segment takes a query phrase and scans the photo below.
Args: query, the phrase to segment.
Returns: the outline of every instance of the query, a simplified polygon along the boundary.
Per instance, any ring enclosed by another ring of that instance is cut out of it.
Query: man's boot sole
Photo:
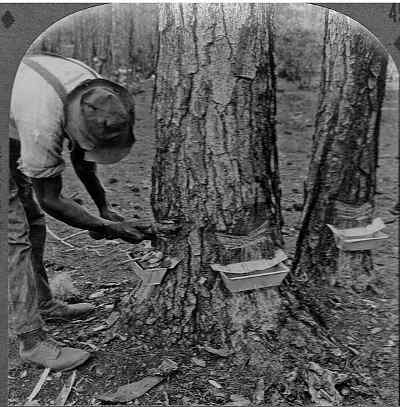
[[[88,361],[88,360],[92,355],[89,353],[87,357],[85,359],[78,361],[74,364],[67,367],[63,369],[57,369],[51,368],[51,370],[58,372],[64,372],[69,371],[77,367],[82,365]],[[34,366],[42,368],[45,367],[39,363],[34,362],[26,360],[23,360],[24,364],[28,365],[29,366]]]

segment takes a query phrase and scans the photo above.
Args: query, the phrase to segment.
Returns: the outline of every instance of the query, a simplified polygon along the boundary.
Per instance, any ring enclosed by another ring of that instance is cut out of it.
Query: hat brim
[[[99,146],[85,152],[85,156],[84,157],[85,161],[90,161],[95,162],[101,164],[113,164],[118,162],[128,155],[134,142],[134,138],[131,132],[131,130],[127,130],[124,135],[119,137],[119,141],[118,146],[109,146],[103,147]]]
[[[134,121],[134,106],[133,101],[127,90],[121,86],[111,81],[100,78],[97,78],[92,80],[86,81],[73,90],[68,96],[64,111],[65,115],[65,123],[64,128],[69,137],[79,145],[79,147],[85,151],[85,160],[95,162],[101,164],[112,164],[118,162],[128,154],[135,140],[131,126],[120,133],[117,144],[109,143],[103,146],[95,145],[87,136],[87,130],[82,121],[77,119],[80,117],[80,101],[83,93],[93,87],[100,86],[110,88],[120,96],[122,102],[131,114],[132,118],[132,126]]]

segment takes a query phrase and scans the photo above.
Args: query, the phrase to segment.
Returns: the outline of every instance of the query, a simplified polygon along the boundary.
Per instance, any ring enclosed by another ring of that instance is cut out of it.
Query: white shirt
[[[12,92],[10,114],[11,122],[15,123],[16,131],[10,125],[10,137],[18,138],[21,143],[21,156],[19,162],[19,168],[25,175],[35,178],[52,177],[57,175],[65,169],[65,162],[62,156],[65,135],[63,131],[64,109],[63,103],[56,91],[42,76],[22,61],[17,72]],[[86,80],[98,77],[92,69],[80,62],[48,55],[29,56],[29,58],[39,63],[59,79],[67,93]]]

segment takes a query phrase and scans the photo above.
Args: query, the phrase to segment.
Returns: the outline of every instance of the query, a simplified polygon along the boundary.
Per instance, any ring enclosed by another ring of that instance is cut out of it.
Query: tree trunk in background
[[[372,218],[376,188],[376,175],[379,129],[384,92],[387,57],[380,45],[366,30],[348,18],[329,11],[326,16],[323,63],[319,106],[313,139],[312,156],[305,191],[305,204],[303,212],[302,227],[298,239],[294,265],[296,278],[307,283],[307,290],[310,283],[324,285],[328,282],[344,286],[353,285],[357,291],[366,287],[373,269],[371,251],[343,252],[336,248],[331,231],[326,227],[327,223],[335,225],[339,228],[365,226]],[[309,290],[306,295],[312,296]]]
[[[133,301],[125,310],[127,319],[133,333],[140,331],[154,342],[158,337],[168,343],[179,342],[208,341],[220,346],[227,345],[236,349],[257,348],[257,339],[275,328],[281,298],[276,288],[262,289],[232,294],[226,290],[218,274],[210,269],[210,263],[225,264],[272,256],[276,248],[282,245],[281,233],[280,190],[275,129],[275,85],[271,25],[271,18],[266,4],[223,5],[219,4],[169,4],[160,6],[160,50],[157,77],[156,104],[157,148],[153,171],[152,206],[156,220],[179,218],[185,222],[186,228],[178,238],[169,240],[162,249],[167,253],[184,259],[176,269],[167,273],[161,285],[155,287],[146,301]],[[264,231],[262,238],[248,241],[238,237],[239,248],[233,249],[223,245],[237,236],[245,236],[260,226]]]
[[[71,56],[88,64],[104,76],[125,84],[133,77],[135,80],[134,70],[140,71],[140,78],[150,76],[155,70],[155,50],[157,46],[157,4],[142,4],[136,3],[134,4],[112,4],[94,7],[81,12],[75,13],[53,25],[39,36],[28,52],[33,53],[44,51],[54,52],[66,56]]]
[[[118,71],[119,68],[128,69],[130,64],[129,57],[131,44],[129,43],[130,31],[131,30],[130,25],[132,19],[125,17],[130,16],[130,4],[124,4],[112,3],[112,25],[111,40],[112,62],[114,71]]]
[[[96,25],[97,31],[96,35],[94,39],[95,43],[95,47],[97,60],[93,67],[102,75],[109,76],[112,71],[111,37],[112,25],[112,16],[111,9],[112,5],[106,5],[102,6],[96,7]]]

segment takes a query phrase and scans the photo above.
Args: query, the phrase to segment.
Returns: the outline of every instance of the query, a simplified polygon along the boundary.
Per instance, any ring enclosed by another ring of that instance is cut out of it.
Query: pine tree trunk
[[[184,259],[175,270],[169,271],[160,286],[156,286],[142,301],[138,298],[125,308],[127,321],[133,333],[140,332],[156,341],[191,343],[195,341],[207,341],[220,346],[226,345],[243,350],[252,346],[255,351],[257,338],[275,329],[281,301],[277,288],[267,288],[231,294],[224,286],[219,275],[210,268],[210,263],[226,264],[263,258],[271,258],[277,248],[282,246],[280,200],[280,187],[275,130],[275,85],[271,20],[267,5],[259,4],[224,5],[219,4],[170,4],[160,6],[160,44],[157,77],[156,104],[157,148],[153,171],[152,205],[156,220],[179,218],[187,225],[181,235],[163,244],[162,249],[167,253]],[[265,231],[261,239],[251,239],[247,242],[242,238],[260,226]],[[226,242],[236,237],[240,247],[232,250]]]
[[[114,3],[112,6],[112,21],[111,44],[113,67],[115,71],[121,68],[126,69],[128,68],[129,60],[128,62],[129,54],[129,36],[131,20],[130,16],[131,4],[122,4]]]
[[[111,5],[105,5],[103,6],[96,7],[96,30],[95,45],[97,61],[97,66],[94,68],[102,75],[108,77],[112,70],[111,40],[112,20]]]
[[[305,203],[303,211],[302,227],[299,235],[294,265],[296,277],[301,280],[324,285],[328,283],[361,289],[365,288],[370,279],[373,267],[370,251],[344,252],[337,249],[331,232],[325,224],[332,224],[340,228],[364,226],[371,221],[374,207],[374,195],[376,191],[376,174],[379,130],[384,92],[387,57],[380,45],[364,28],[349,19],[330,11],[326,17],[324,47],[319,107],[317,115],[309,173],[305,188]]]

